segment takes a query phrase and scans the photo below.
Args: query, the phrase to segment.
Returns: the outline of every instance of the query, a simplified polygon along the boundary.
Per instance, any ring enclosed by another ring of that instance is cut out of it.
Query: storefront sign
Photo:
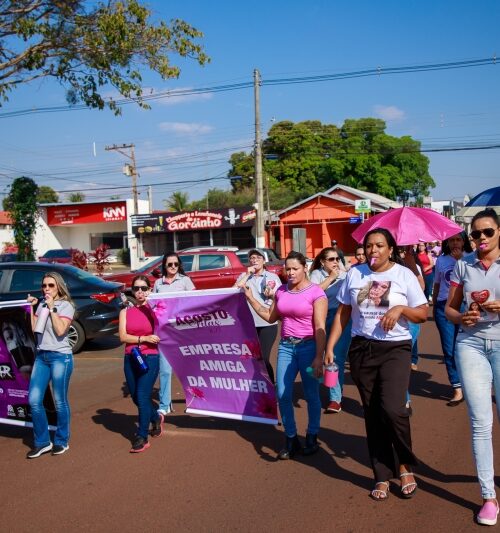
[[[126,201],[114,202],[76,205],[67,205],[47,207],[47,222],[49,226],[59,226],[81,224],[123,221],[127,219]]]
[[[369,199],[363,199],[359,200],[355,200],[355,212],[358,213],[367,213],[371,212],[371,200]]]
[[[217,229],[221,229],[233,227],[247,227],[253,225],[256,214],[255,210],[251,208],[228,208],[230,209],[212,210],[200,210],[188,212],[167,212],[132,216],[132,231],[136,234],[165,232],[192,231]]]

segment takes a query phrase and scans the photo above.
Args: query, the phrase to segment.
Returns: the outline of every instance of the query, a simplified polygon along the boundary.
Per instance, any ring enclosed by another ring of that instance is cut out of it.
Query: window
[[[218,255],[216,254],[211,254],[209,255],[199,255],[199,269],[200,271],[204,270],[219,269],[226,267],[226,256],[223,254]]]
[[[185,272],[190,272],[194,269],[193,268],[194,255],[182,255],[180,256],[179,256],[182,262],[182,265]]]
[[[23,292],[25,297],[29,291],[41,291],[41,284],[45,271],[31,270],[15,270],[12,276],[10,290],[12,292]]]

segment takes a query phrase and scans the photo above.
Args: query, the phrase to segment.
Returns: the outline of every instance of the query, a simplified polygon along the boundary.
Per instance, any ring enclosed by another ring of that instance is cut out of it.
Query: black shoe
[[[63,454],[69,449],[69,445],[54,445],[52,451],[52,455],[58,455]]]
[[[285,448],[280,451],[278,455],[278,459],[282,460],[286,460],[291,459],[295,456],[296,453],[301,451],[302,447],[297,435],[293,437],[286,437]]]
[[[134,442],[131,449],[130,448],[130,453],[139,453],[144,451],[150,447],[148,440],[140,436],[138,436],[134,441]]]
[[[318,451],[319,449],[319,445],[317,441],[317,435],[315,434],[308,434],[310,433],[306,434],[306,442],[305,446],[302,451],[303,455],[307,456],[312,455]]]
[[[53,443],[49,443],[51,444],[41,447],[36,447],[27,454],[27,458],[30,459],[38,458],[40,456],[51,451],[53,447]]]
[[[164,416],[163,414],[159,414],[159,418],[153,423],[152,424],[152,428],[149,434],[153,437],[158,437],[164,434]]]

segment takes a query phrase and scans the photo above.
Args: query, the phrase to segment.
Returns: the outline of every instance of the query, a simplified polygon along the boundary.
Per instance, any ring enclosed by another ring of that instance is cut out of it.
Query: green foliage
[[[15,242],[18,248],[18,260],[23,261],[30,261],[35,260],[33,245],[33,239],[36,226],[39,215],[37,207],[37,203],[38,187],[34,181],[27,177],[21,177],[13,180],[8,196],[4,199],[4,207],[9,211],[13,221],[13,229]]]
[[[188,193],[184,192],[176,191],[178,192],[173,192],[167,200],[164,200],[165,207],[168,211],[179,212],[187,210],[189,203],[189,197]]]
[[[83,193],[79,192],[74,192],[76,193],[70,193],[67,198],[68,198],[68,201],[74,203],[82,202],[85,200],[85,196]]]
[[[119,262],[123,264],[124,265],[130,266],[131,262],[130,253],[130,249],[128,248],[124,248],[119,250],[118,249],[117,255]]]
[[[58,203],[59,199],[58,195],[55,190],[48,186],[41,185],[43,186],[39,186],[37,197],[37,204],[50,203]]]
[[[7,93],[21,84],[43,77],[57,78],[67,89],[67,101],[73,104],[82,102],[89,107],[101,109],[106,107],[120,114],[119,104],[113,99],[105,99],[101,93],[112,85],[124,98],[131,98],[144,108],[150,107],[142,100],[143,90],[141,72],[144,68],[154,71],[164,80],[179,77],[180,68],[171,63],[170,55],[193,59],[203,66],[210,60],[196,40],[204,35],[181,19],[174,19],[167,23],[163,21],[151,22],[151,11],[138,0],[111,0],[107,2],[87,2],[83,0],[13,0],[2,3],[0,11],[0,100],[7,100]]]
[[[271,209],[279,209],[294,202],[284,205],[285,194],[295,202],[340,183],[395,199],[405,190],[410,190],[415,197],[426,195],[435,184],[428,170],[430,160],[420,152],[420,143],[408,136],[396,137],[385,134],[385,121],[373,118],[347,119],[341,128],[331,124],[323,124],[318,121],[307,121],[299,123],[285,121],[274,124],[263,144],[263,166],[264,178],[269,180]],[[253,183],[254,155],[239,152],[231,155],[229,176],[242,176],[241,180],[233,180],[233,189],[235,193]]]

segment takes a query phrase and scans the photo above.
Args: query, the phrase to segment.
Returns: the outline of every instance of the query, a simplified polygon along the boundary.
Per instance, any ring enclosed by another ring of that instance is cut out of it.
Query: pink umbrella
[[[419,242],[431,242],[448,238],[461,232],[463,229],[449,219],[434,211],[426,208],[406,207],[393,209],[376,215],[368,219],[352,233],[352,237],[358,242],[362,242],[367,232],[372,229],[379,228],[384,228],[390,231],[394,237],[398,245],[408,245],[415,244]]]

